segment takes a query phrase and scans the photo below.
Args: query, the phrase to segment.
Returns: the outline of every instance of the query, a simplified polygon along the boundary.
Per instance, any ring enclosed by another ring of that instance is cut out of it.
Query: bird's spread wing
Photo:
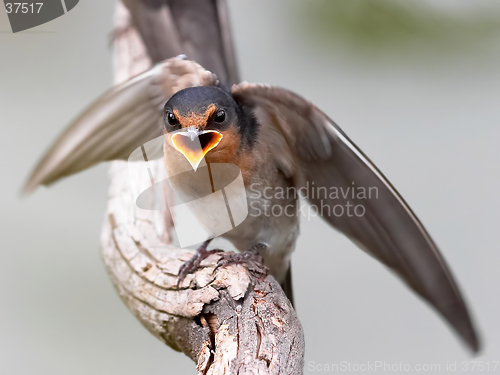
[[[217,84],[217,77],[194,62],[177,58],[172,58],[135,77],[128,81],[113,88],[104,94],[78,116],[52,145],[33,171],[24,188],[24,192],[30,192],[40,185],[48,185],[63,177],[83,170],[103,161],[128,158],[131,152],[142,144],[162,134],[162,126],[163,106],[174,93],[188,87]]]
[[[239,82],[236,60],[230,30],[226,0],[123,0],[130,12],[134,26],[139,33],[153,62],[159,62],[176,55],[183,54],[187,55],[189,59],[196,61],[217,75],[222,83],[229,87],[233,84]]]
[[[390,183],[371,161],[367,158],[336,124],[312,104],[290,91],[263,85],[243,83],[233,87],[232,92],[238,102],[254,108],[255,115],[264,130],[269,127],[279,129],[289,148],[294,150],[295,160],[294,178],[302,184],[309,182],[309,188],[314,185],[317,195],[309,194],[309,201],[317,207],[325,220],[350,238],[367,252],[392,269],[418,293],[429,302],[444,316],[474,351],[478,350],[479,343],[466,306],[454,280],[439,251],[425,229],[406,203]],[[288,151],[285,155],[281,149],[276,156],[277,163],[282,164],[292,157]],[[352,205],[350,216],[336,205],[346,208],[348,201]],[[344,196],[348,188],[356,188],[354,196],[351,192]],[[352,208],[357,205],[362,206],[357,213],[353,213]],[[338,195],[332,194],[332,187],[337,189]]]

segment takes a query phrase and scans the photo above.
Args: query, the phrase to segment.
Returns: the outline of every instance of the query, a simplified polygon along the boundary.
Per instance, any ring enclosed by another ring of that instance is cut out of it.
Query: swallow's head
[[[185,89],[173,95],[164,107],[164,129],[170,140],[173,147],[185,157],[195,171],[204,157],[207,162],[218,163],[235,163],[235,159],[245,143],[245,139],[249,137],[246,118],[241,107],[237,104],[230,94],[220,88],[212,86],[204,86]]]

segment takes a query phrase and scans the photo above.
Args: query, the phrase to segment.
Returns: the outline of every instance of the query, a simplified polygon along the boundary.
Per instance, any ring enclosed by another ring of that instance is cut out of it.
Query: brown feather
[[[377,198],[333,198],[327,197],[310,199],[311,203],[322,208],[321,214],[323,218],[350,238],[363,249],[396,272],[404,281],[441,313],[474,351],[479,350],[479,341],[466,305],[457,285],[440,252],[421,223],[400,195],[380,171],[357,147],[334,122],[312,104],[290,91],[265,85],[243,83],[233,87],[232,92],[237,101],[254,108],[257,119],[262,128],[269,127],[282,134],[283,139],[294,152],[296,171],[294,175],[295,182],[312,182],[317,187],[351,187],[352,183],[368,189],[374,186],[377,190]],[[328,210],[339,204],[345,205],[350,200],[365,207],[366,215],[334,215]],[[272,149],[277,165],[282,159],[283,149]]]

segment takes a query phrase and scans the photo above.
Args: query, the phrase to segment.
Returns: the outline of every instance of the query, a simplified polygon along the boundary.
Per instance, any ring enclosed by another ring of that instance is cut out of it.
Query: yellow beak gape
[[[186,158],[196,172],[199,165],[207,153],[219,144],[223,137],[222,133],[214,130],[206,130],[198,132],[198,131],[179,132],[172,135],[171,140],[174,147]]]

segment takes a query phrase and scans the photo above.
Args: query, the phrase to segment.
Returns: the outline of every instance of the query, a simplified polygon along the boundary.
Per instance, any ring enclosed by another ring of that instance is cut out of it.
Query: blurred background
[[[297,310],[306,334],[305,374],[343,361],[358,364],[377,361],[415,365],[439,364],[442,371],[430,370],[425,373],[446,372],[446,364],[457,362],[457,373],[474,373],[471,360],[490,362],[490,373],[500,357],[500,254],[498,250],[500,215],[499,185],[500,93],[500,2],[492,0],[405,0],[315,0],[229,1],[242,79],[287,87],[311,100],[331,116],[391,180],[429,230],[455,274],[468,301],[484,342],[484,350],[474,359],[437,315],[388,271],[318,219],[302,223],[302,232],[293,263]],[[99,166],[21,199],[19,190],[38,158],[72,118],[112,84],[110,40],[114,1],[85,0],[65,16],[31,30],[12,35],[4,8],[0,5],[0,106],[2,178],[0,227],[3,248],[0,266],[0,374],[166,374],[195,373],[193,362],[154,339],[122,304],[108,279],[100,257],[99,236],[106,203],[107,165]]]

